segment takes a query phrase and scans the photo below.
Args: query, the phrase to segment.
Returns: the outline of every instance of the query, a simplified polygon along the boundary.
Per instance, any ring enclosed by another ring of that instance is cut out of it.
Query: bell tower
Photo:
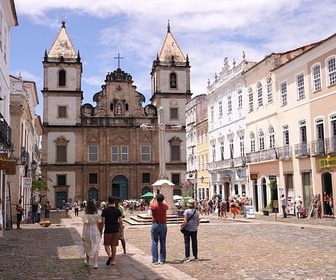
[[[76,52],[66,30],[65,21],[63,21],[61,28],[49,52],[45,51],[43,63],[44,75],[42,95],[43,93],[43,125],[75,125],[80,123],[80,114],[81,102],[83,98],[83,93],[81,89],[82,66],[80,54]]]

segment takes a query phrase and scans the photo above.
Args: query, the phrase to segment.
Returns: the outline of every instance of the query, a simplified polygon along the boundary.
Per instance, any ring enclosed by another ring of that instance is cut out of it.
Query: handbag
[[[184,226],[183,228],[180,228],[180,232],[183,234],[185,234],[186,230]],[[195,215],[196,211],[196,209],[193,214],[187,219],[187,224],[191,218]]]

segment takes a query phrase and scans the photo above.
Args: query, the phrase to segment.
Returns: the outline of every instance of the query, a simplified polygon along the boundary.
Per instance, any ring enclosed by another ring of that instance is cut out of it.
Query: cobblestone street
[[[214,216],[208,218],[210,223],[201,224],[199,230],[199,262],[182,263],[183,255],[183,240],[178,225],[168,225],[167,248],[167,264],[159,266],[150,265],[150,226],[130,226],[126,224],[125,234],[128,246],[128,255],[123,255],[119,247],[117,254],[117,264],[112,268],[105,268],[106,255],[102,246],[100,252],[99,269],[95,270],[84,265],[83,260],[78,254],[78,243],[82,227],[81,218],[75,217],[64,219],[61,224],[57,219],[64,218],[62,213],[54,213],[53,225],[47,229],[37,225],[24,225],[22,230],[13,229],[4,232],[4,237],[0,238],[0,279],[75,279],[184,279],[202,279],[206,278],[217,279],[319,279],[336,279],[336,257],[334,253],[336,245],[336,221],[331,219],[327,220],[298,220],[293,217],[275,220],[274,216],[267,217],[259,216],[254,220],[247,220],[243,218],[222,220]]]

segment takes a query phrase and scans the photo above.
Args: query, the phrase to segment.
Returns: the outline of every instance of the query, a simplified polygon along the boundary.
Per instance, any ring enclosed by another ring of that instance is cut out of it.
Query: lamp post
[[[165,154],[165,131],[168,130],[175,131],[179,131],[183,128],[181,124],[171,125],[168,127],[164,122],[164,111],[162,105],[158,109],[158,125],[151,125],[147,123],[141,124],[140,128],[144,130],[155,130],[159,131],[159,169],[158,180],[153,184],[152,184],[154,193],[160,193],[161,190],[164,195],[169,208],[169,212],[171,212],[176,208],[173,199],[173,191],[172,186],[176,185],[167,179],[166,171]]]

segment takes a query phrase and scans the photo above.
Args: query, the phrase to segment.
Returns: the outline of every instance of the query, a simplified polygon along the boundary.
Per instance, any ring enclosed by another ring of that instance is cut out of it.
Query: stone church
[[[107,73],[100,90],[92,95],[92,104],[82,104],[83,92],[81,88],[83,67],[79,51],[76,51],[71,41],[64,22],[49,51],[45,51],[43,63],[44,74],[43,85],[43,122],[44,132],[42,138],[42,159],[41,168],[43,175],[49,177],[47,198],[53,207],[62,207],[64,200],[73,203],[76,199],[81,201],[90,199],[105,200],[110,195],[119,197],[123,200],[140,198],[144,193],[153,190],[152,185],[159,177],[160,163],[164,162],[165,178],[174,183],[174,194],[181,194],[181,185],[185,182],[186,160],[185,105],[192,95],[190,88],[190,68],[188,56],[185,57],[172,34],[168,23],[166,37],[159,53],[153,54],[154,60],[150,71],[152,88],[150,101],[146,104],[146,98],[137,88],[130,74],[119,68]],[[159,145],[159,131],[163,132],[163,139]],[[170,129],[181,124],[181,130]],[[159,124],[158,111],[162,113]]]

